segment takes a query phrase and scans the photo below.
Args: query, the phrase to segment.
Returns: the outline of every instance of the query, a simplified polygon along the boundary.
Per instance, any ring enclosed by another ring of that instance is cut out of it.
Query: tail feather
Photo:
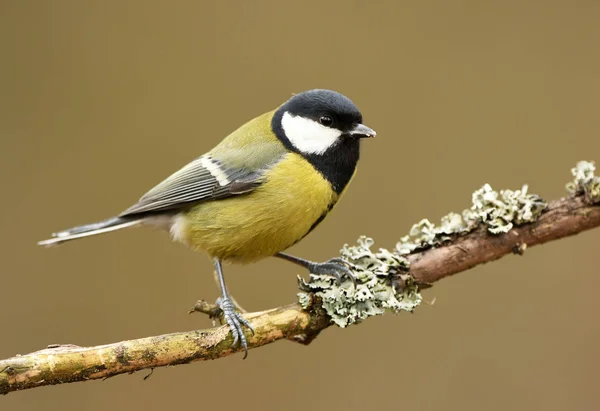
[[[115,217],[99,222],[75,227],[55,233],[53,233],[52,238],[38,242],[38,245],[47,246],[54,246],[69,241],[81,238],[105,233],[137,225],[141,223],[141,219],[129,219],[118,217]]]

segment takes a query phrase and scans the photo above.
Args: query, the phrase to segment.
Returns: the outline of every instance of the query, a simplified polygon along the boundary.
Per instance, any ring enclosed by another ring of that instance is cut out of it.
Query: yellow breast
[[[212,257],[235,262],[249,262],[273,255],[291,246],[308,233],[311,228],[337,201],[338,196],[332,189],[330,184],[304,159],[298,154],[288,153],[284,159],[265,174],[266,181],[254,191],[248,194],[216,201],[211,201],[197,205],[181,216],[178,222],[181,240],[192,248],[204,250]]]

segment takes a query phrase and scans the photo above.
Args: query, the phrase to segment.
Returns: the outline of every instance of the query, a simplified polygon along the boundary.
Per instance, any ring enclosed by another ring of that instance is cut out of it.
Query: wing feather
[[[193,161],[150,190],[135,204],[120,214],[120,218],[142,213],[165,211],[184,207],[196,202],[219,199],[250,192],[261,184],[263,172],[233,167],[228,167],[221,161],[214,159],[209,155],[205,155]]]

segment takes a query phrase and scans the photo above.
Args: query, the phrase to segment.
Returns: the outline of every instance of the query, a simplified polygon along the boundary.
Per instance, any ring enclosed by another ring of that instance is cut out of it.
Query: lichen
[[[319,297],[323,307],[334,323],[342,327],[358,323],[371,316],[382,314],[389,310],[396,312],[405,311],[411,312],[423,301],[417,284],[409,273],[409,261],[405,256],[414,252],[439,246],[484,224],[490,234],[501,234],[509,231],[514,227],[535,221],[549,205],[538,195],[528,193],[528,186],[524,185],[520,190],[493,190],[488,183],[472,194],[472,206],[461,213],[450,213],[443,217],[438,226],[425,219],[413,225],[408,235],[401,238],[393,252],[383,249],[376,252],[371,251],[374,241],[366,237],[360,237],[356,246],[345,245],[341,252],[342,259],[348,262],[357,280],[356,288],[351,280],[344,277],[339,285],[332,276],[310,274],[310,279],[306,281],[299,277],[301,293],[297,294],[301,305],[305,310],[311,306],[314,296]],[[595,163],[582,161],[571,171],[575,179],[566,186],[571,195],[583,195],[591,203],[600,203],[600,177],[594,175]],[[527,244],[521,244],[516,252],[522,252]]]
[[[452,239],[458,235],[465,234],[473,230],[481,224],[485,224],[489,232],[493,234],[505,233],[515,226],[535,221],[548,204],[537,195],[528,193],[528,186],[523,186],[522,190],[503,190],[497,193],[487,184],[473,193],[471,207],[460,214],[450,213],[442,218],[440,224],[436,226],[427,219],[423,219],[412,227],[408,235],[401,238],[394,253],[380,248],[378,252],[370,251],[374,240],[364,237],[359,238],[357,246],[345,245],[341,252],[341,258],[349,263],[357,281],[356,288],[350,279],[344,278],[340,285],[332,276],[310,274],[310,279],[306,281],[299,277],[300,288],[303,292],[298,294],[300,303],[305,310],[312,304],[313,296],[319,297],[323,307],[334,323],[341,327],[358,323],[371,316],[379,315],[389,310],[396,312],[405,311],[412,312],[422,300],[417,284],[408,273],[409,263],[405,256],[417,250],[438,246]]]
[[[461,214],[450,213],[443,217],[439,225],[435,225],[425,218],[411,228],[409,235],[402,237],[396,248],[397,253],[401,255],[407,255],[417,250],[441,245],[458,235],[465,234],[473,230],[481,224],[485,224],[489,232],[493,234],[505,233],[515,226],[535,221],[540,214],[547,208],[547,203],[538,195],[528,193],[528,186],[524,185],[521,190],[502,190],[498,192],[492,189],[488,183],[472,194],[472,208],[464,210]]]
[[[344,277],[339,285],[332,276],[310,274],[310,279],[306,281],[299,277],[299,282],[302,292],[298,294],[300,303],[306,310],[312,301],[311,294],[320,298],[323,307],[334,323],[341,327],[358,323],[371,316],[380,315],[387,311],[399,312],[404,311],[412,312],[420,303],[422,299],[416,283],[407,273],[409,264],[406,258],[381,248],[377,253],[370,250],[375,241],[364,236],[358,239],[356,247],[345,245],[341,251],[341,258],[349,264],[356,278],[356,288],[350,279]]]
[[[583,194],[588,202],[592,204],[599,203],[600,201],[600,177],[595,176],[595,162],[579,161],[575,167],[570,170],[575,180],[568,183],[566,187],[569,192],[573,195],[578,195]]]

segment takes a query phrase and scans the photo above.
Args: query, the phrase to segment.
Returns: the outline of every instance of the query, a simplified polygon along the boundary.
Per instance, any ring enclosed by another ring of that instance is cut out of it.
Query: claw
[[[275,256],[306,268],[313,274],[334,276],[339,286],[341,282],[342,275],[345,275],[352,280],[355,289],[357,286],[357,281],[351,269],[352,265],[348,262],[340,258],[334,258],[322,263],[317,263],[297,257],[284,253],[279,253]]]
[[[341,284],[342,275],[345,275],[353,282],[355,289],[357,285],[357,281],[352,271],[349,267],[349,263],[345,261],[340,258],[334,258],[322,263],[312,263],[309,267],[310,272],[314,274],[327,275],[333,276],[335,278],[338,285]]]
[[[240,323],[248,328],[252,334],[253,335],[255,335],[255,331],[251,325],[250,325],[249,321],[245,319],[245,318],[238,314],[238,319]]]
[[[238,344],[242,346],[244,350],[244,359],[248,356],[248,350],[247,341],[243,331],[243,326],[248,327],[254,336],[254,330],[249,323],[241,314],[236,311],[232,301],[228,298],[217,298],[217,304],[223,312],[223,315],[230,328],[230,331],[233,337],[232,348],[238,346]]]

